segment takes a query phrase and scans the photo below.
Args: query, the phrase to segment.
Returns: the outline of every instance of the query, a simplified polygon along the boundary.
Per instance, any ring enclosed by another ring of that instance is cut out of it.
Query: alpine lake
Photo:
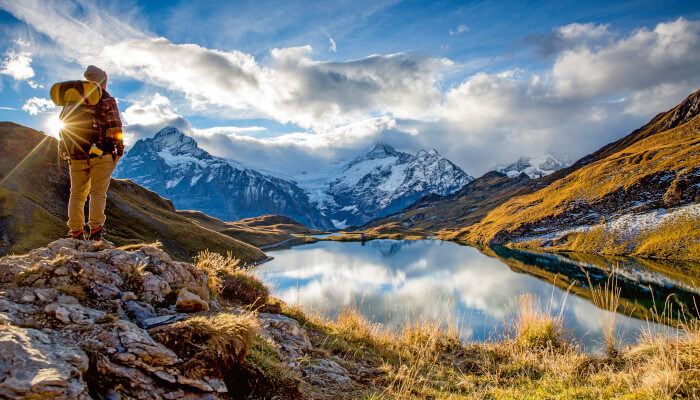
[[[673,326],[683,319],[678,314],[697,316],[700,303],[700,264],[696,263],[573,254],[534,253],[501,247],[478,248],[437,240],[374,240],[365,242],[340,242],[326,241],[267,252],[274,259],[255,268],[252,272],[271,288],[271,294],[291,305],[299,305],[304,311],[332,319],[345,309],[354,308],[384,329],[396,329],[411,321],[430,320],[458,330],[463,341],[480,342],[500,337],[513,317],[520,296],[529,292],[545,312],[563,316],[564,328],[590,352],[602,352],[601,321],[613,315],[594,305],[591,288],[614,283],[621,293],[615,324],[621,345],[632,344],[646,331],[659,331],[671,336],[681,334]],[[657,324],[658,315],[665,311],[667,325]]]

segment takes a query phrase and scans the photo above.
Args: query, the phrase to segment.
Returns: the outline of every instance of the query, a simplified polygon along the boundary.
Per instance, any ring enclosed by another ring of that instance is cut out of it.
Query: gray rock
[[[179,314],[172,314],[170,315],[165,315],[157,317],[150,318],[140,321],[139,324],[142,328],[146,329],[150,329],[158,326],[171,324],[182,320],[186,319],[186,316]]]
[[[209,305],[206,301],[202,300],[199,296],[183,288],[179,293],[176,301],[175,308],[176,311],[185,312],[194,312],[205,311],[209,310]]]
[[[30,292],[21,296],[20,301],[20,302],[25,303],[32,303],[36,301],[36,296],[35,294]]]
[[[4,325],[0,327],[0,397],[4,398],[69,399],[89,399],[87,386],[81,376],[88,370],[88,358],[86,354],[73,345],[66,343],[58,343],[55,338],[35,329],[26,329]]]
[[[151,319],[157,317],[157,315],[152,307],[148,304],[135,301],[129,301],[125,303],[125,307],[129,316],[140,324],[145,320]]]
[[[171,291],[171,288],[167,281],[163,278],[150,272],[146,272],[142,274],[143,282],[143,297],[145,301],[152,303],[160,302],[164,301],[164,297]]]
[[[50,302],[54,301],[57,297],[58,293],[56,289],[50,288],[41,288],[43,289],[38,289],[34,292],[38,300],[42,302]]]
[[[133,354],[146,364],[155,365],[165,365],[163,366],[173,365],[181,361],[173,351],[154,341],[146,331],[132,323],[122,320],[118,320],[115,324],[117,334],[122,345],[128,352]]]
[[[296,367],[299,359],[302,359],[312,347],[308,337],[305,332],[294,319],[281,315],[276,314],[258,313],[261,324],[261,335],[273,343],[284,364],[292,368]]]
[[[67,295],[59,295],[57,299],[58,303],[63,304],[79,304],[79,302],[75,297]]]
[[[44,312],[45,312],[49,315],[53,316],[60,321],[66,324],[71,323],[70,312],[67,308],[57,303],[51,303],[44,308]]]
[[[121,298],[121,301],[125,303],[132,300],[137,300],[137,296],[132,292],[129,291],[124,293]]]

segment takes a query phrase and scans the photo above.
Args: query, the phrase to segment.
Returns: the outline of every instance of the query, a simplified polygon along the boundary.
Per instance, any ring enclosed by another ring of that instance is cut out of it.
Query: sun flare
[[[58,139],[59,137],[59,132],[65,125],[60,119],[58,114],[53,114],[45,121],[46,132],[48,135]]]

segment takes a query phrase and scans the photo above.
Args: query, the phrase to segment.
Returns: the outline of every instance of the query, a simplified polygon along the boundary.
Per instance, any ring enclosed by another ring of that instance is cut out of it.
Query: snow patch
[[[332,224],[334,225],[336,229],[344,229],[348,227],[350,225],[347,225],[347,219],[342,221],[337,220],[335,219],[331,219]]]
[[[632,241],[638,240],[641,235],[649,231],[656,229],[665,224],[683,218],[700,219],[700,204],[693,204],[671,209],[660,209],[641,214],[631,213],[624,214],[608,222],[599,224],[589,225],[582,225],[556,231],[546,234],[534,236],[522,237],[515,240],[517,242],[536,240],[548,241],[558,239],[569,233],[576,232],[586,232],[597,229],[602,228],[607,232],[613,232],[621,235],[626,239]],[[545,230],[548,228],[542,228],[539,230]]]

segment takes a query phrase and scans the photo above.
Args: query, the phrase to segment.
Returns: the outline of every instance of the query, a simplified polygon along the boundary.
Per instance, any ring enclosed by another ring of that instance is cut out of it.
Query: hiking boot
[[[104,228],[101,226],[90,230],[89,240],[92,241],[101,241],[102,237],[105,232]]]
[[[81,228],[79,231],[71,231],[70,234],[73,239],[81,240],[85,240],[85,234],[84,229]]]

